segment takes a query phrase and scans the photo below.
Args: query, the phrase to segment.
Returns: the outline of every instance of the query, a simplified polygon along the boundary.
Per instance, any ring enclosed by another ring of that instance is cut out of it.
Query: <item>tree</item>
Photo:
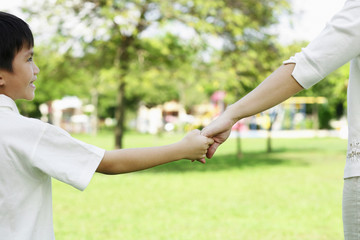
[[[71,48],[79,55],[97,50],[91,45],[95,41],[104,43],[102,50],[106,48],[107,54],[106,58],[112,61],[113,76],[117,81],[117,98],[115,115],[117,122],[115,133],[115,146],[119,149],[122,145],[122,139],[124,127],[125,99],[129,79],[128,76],[132,63],[136,62],[140,53],[147,50],[141,48],[142,35],[150,27],[157,27],[162,29],[166,26],[180,24],[194,30],[197,41],[206,42],[209,36],[216,36],[222,40],[228,57],[235,60],[231,63],[236,65],[236,74],[243,76],[249,73],[240,64],[246,61],[238,61],[239,55],[228,53],[247,53],[250,48],[255,48],[267,41],[269,35],[266,30],[277,21],[277,15],[288,6],[286,0],[250,0],[244,1],[222,0],[171,0],[167,1],[155,0],[125,0],[121,1],[109,0],[58,0],[54,3],[46,0],[37,10],[35,3],[29,11],[33,13],[40,13],[47,16],[47,20],[57,27],[56,31],[58,38],[58,42],[62,44],[62,49]],[[252,69],[256,69],[257,65],[252,65]],[[212,89],[206,86],[205,91]]]
[[[272,29],[277,22],[278,16],[277,14],[281,13],[289,7],[286,2],[280,1],[255,1],[230,1],[228,6],[247,14],[248,15],[240,14],[238,15],[230,14],[225,25],[230,26],[234,25],[238,27],[225,27],[221,35],[224,42],[223,48],[218,51],[217,57],[214,61],[214,66],[213,73],[215,77],[217,87],[226,91],[226,102],[231,103],[235,102],[254,88],[281,64],[281,46],[277,43],[276,34],[273,33]],[[239,159],[242,154],[240,136],[237,137],[237,155]],[[269,137],[267,141],[267,150],[271,151],[270,126],[269,131]]]
[[[177,100],[188,109],[197,103],[201,102],[206,96],[202,86],[207,79],[205,76],[207,65],[201,60],[200,50],[201,46],[193,43],[187,43],[170,33],[167,33],[162,36],[148,39],[143,39],[141,48],[147,50],[142,56],[143,61],[133,64],[129,75],[134,79],[141,79],[141,81],[129,81],[128,87],[130,88],[128,92],[132,93],[142,91],[142,95],[140,99],[150,105],[155,105],[163,103],[170,100]],[[161,94],[159,94],[159,88],[162,89]]]

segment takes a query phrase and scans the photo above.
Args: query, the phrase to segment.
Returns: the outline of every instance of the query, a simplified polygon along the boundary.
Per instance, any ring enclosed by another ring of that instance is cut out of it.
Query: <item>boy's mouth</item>
[[[29,86],[35,88],[36,87],[34,83],[36,80],[32,80],[34,81],[31,81],[29,85],[31,85]]]

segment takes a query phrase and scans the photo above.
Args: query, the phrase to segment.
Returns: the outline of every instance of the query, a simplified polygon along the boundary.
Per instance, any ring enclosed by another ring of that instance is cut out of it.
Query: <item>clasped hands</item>
[[[210,138],[213,140],[212,144],[209,144],[209,146],[206,153],[206,157],[210,159],[211,158],[212,158],[218,147],[227,140],[231,132],[231,129],[234,123],[233,121],[223,115],[221,115],[213,121],[207,126],[201,130],[200,134],[205,137]],[[205,155],[203,159],[197,160],[203,163],[205,163]]]

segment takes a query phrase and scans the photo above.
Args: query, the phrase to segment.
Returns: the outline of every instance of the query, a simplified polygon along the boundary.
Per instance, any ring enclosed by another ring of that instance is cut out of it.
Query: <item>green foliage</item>
[[[50,77],[51,81],[59,82],[58,79],[72,79],[75,88],[69,85],[67,89],[72,89],[76,91],[76,86],[89,86],[83,91],[88,93],[92,86],[94,90],[110,82],[124,81],[128,84],[125,94],[128,103],[134,103],[142,100],[151,105],[157,104],[170,99],[177,99],[184,103],[187,107],[200,102],[208,95],[215,91],[217,85],[225,90],[236,89],[243,93],[255,86],[254,81],[261,78],[257,73],[262,73],[262,69],[257,69],[256,63],[262,61],[270,63],[270,59],[259,59],[258,54],[271,52],[266,46],[270,35],[266,33],[266,29],[277,22],[277,16],[288,7],[287,2],[275,0],[262,2],[254,1],[205,1],[201,0],[187,1],[115,1],[87,0],[79,1],[57,0],[55,6],[48,1],[41,7],[41,14],[48,16],[47,20],[57,27],[57,34],[50,44],[58,46],[66,52],[63,61],[53,62],[53,66],[69,64],[69,74],[65,78],[60,75],[58,78]],[[195,30],[195,34],[190,41],[181,40],[181,32],[177,35],[167,34],[160,37],[145,38],[140,34],[150,27],[158,26],[159,31],[178,24]],[[223,46],[226,53],[218,62],[212,60],[212,65],[204,63],[203,54],[207,54],[213,57],[211,47],[207,45],[207,37],[215,36],[224,42]],[[105,72],[113,72],[95,85],[91,76],[99,77]],[[45,66],[44,76],[59,73],[50,66]],[[72,78],[85,79],[84,84],[79,84]],[[40,12],[40,8],[34,9],[33,5],[30,9],[33,13]],[[54,89],[53,83],[46,83],[49,89]],[[57,86],[59,94],[63,93],[62,89]],[[70,72],[72,66],[78,71]],[[232,62],[221,64],[224,60]],[[236,83],[241,78],[240,86]],[[229,90],[229,97],[234,94]],[[95,60],[100,57],[101,61]],[[209,72],[211,66],[213,70]],[[243,75],[252,75],[247,77]]]
[[[131,64],[129,73],[127,76],[127,98],[136,99],[145,103],[150,106],[161,104],[170,100],[178,100],[188,107],[200,102],[203,99],[191,99],[191,96],[196,95],[198,98],[201,94],[201,86],[203,79],[199,78],[200,70],[204,65],[198,60],[197,51],[198,46],[194,44],[190,45],[183,42],[177,37],[168,33],[154,38],[147,38],[142,40],[141,45],[141,50],[137,56],[140,56],[138,61]]]
[[[331,129],[330,122],[331,119],[334,119],[334,110],[331,108],[330,108],[329,104],[319,105],[319,128],[322,129]]]
[[[43,5],[34,5],[28,8],[33,18],[45,16],[48,23],[56,28],[55,34],[49,42],[43,41],[36,48],[36,61],[41,70],[37,83],[36,102],[24,104],[29,106],[23,108],[31,114],[36,114],[36,108],[38,104],[68,95],[76,95],[90,103],[98,98],[99,116],[103,118],[116,116],[120,109],[135,110],[140,100],[151,107],[173,99],[182,102],[189,111],[192,106],[206,101],[214,91],[223,90],[227,91],[226,102],[232,103],[253,89],[285,60],[300,50],[307,43],[297,42],[288,46],[281,46],[277,41],[274,31],[280,15],[291,11],[288,1],[280,0],[257,1],[251,0],[240,1],[224,0],[172,0],[168,1],[154,0],[121,1],[105,0],[59,0],[55,2],[45,0]],[[344,66],[311,89],[300,93],[305,96],[323,96],[329,98],[327,118],[339,117],[341,110],[346,107],[346,90],[349,66]]]
[[[216,79],[215,85],[221,89],[226,90],[227,94],[227,102],[232,103],[251,90],[255,87],[281,63],[279,60],[280,54],[279,46],[277,45],[275,35],[271,33],[270,27],[277,23],[277,14],[282,13],[288,9],[287,2],[283,1],[226,1],[226,6],[217,12],[216,23],[222,29],[216,33],[223,39],[223,48],[218,51],[213,63],[213,75]]]

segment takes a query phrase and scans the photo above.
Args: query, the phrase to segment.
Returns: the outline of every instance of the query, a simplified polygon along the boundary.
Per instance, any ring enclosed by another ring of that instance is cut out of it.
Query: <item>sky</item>
[[[294,13],[290,18],[285,18],[281,20],[282,23],[279,29],[280,31],[280,42],[290,43],[294,40],[305,40],[310,41],[317,36],[334,14],[340,10],[344,4],[346,0],[291,0]],[[291,28],[288,22],[293,21],[293,25]]]
[[[326,23],[344,4],[345,0],[289,0],[291,2],[294,13],[291,17],[284,17],[281,19],[281,23],[279,27],[279,38],[280,42],[287,44],[295,40],[302,40],[311,41],[324,27]],[[25,0],[14,0],[8,1],[4,4],[5,0],[2,0],[3,3],[0,5],[0,9],[5,10],[10,10],[10,12],[19,16],[22,17],[20,11],[16,11],[16,8],[20,6]]]

